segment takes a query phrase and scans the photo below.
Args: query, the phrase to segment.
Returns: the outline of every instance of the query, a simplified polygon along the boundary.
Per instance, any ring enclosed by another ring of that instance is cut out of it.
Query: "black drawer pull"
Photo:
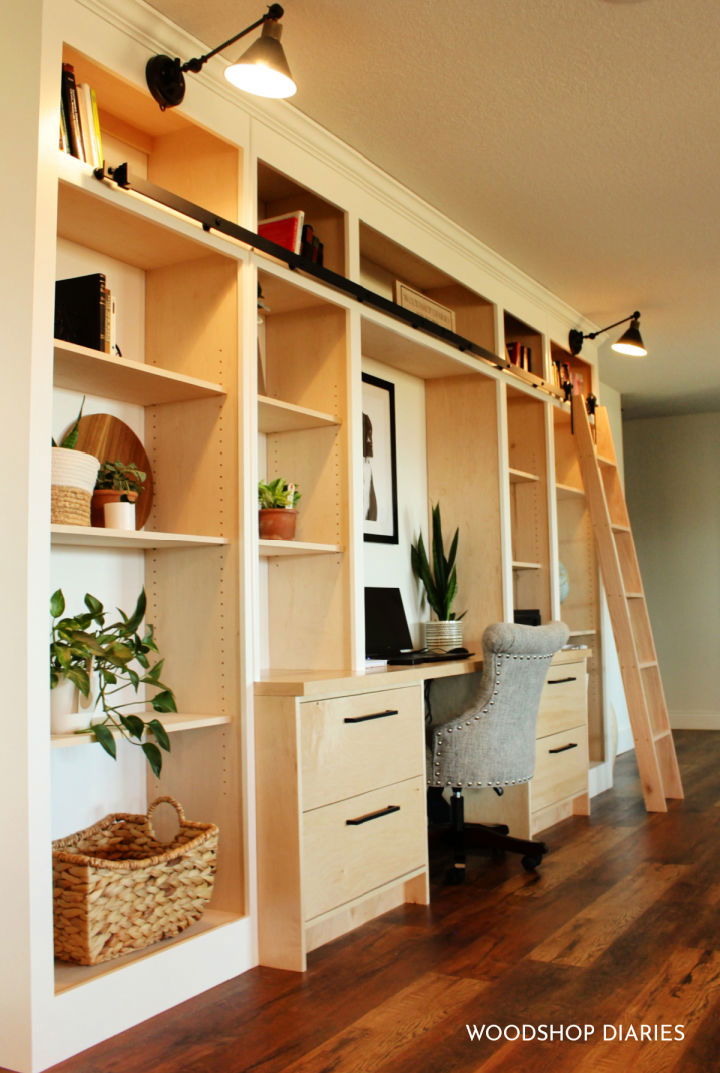
[[[346,825],[356,826],[377,819],[395,812],[400,811],[400,806],[390,805],[385,808],[356,818],[346,820]]]
[[[547,750],[551,754],[555,754],[570,750],[578,747],[578,743],[569,743],[569,744],[556,748]]]
[[[352,724],[371,720],[389,717],[399,714],[398,710],[386,710],[384,711],[365,715],[356,717],[348,717],[344,718],[344,723]]]
[[[551,680],[549,679],[547,680],[547,684],[561,684],[576,681],[578,678],[570,676],[564,678]]]

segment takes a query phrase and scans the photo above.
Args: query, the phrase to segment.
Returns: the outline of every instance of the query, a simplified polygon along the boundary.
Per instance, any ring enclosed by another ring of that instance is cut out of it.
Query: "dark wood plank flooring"
[[[543,835],[552,848],[537,876],[526,875],[513,855],[501,861],[479,856],[470,859],[465,887],[442,886],[443,860],[435,859],[432,906],[408,906],[394,911],[312,954],[307,975],[258,968],[54,1068],[59,1073],[477,1073],[625,1073],[705,1073],[720,1069],[720,928],[720,734],[687,731],[675,734],[687,795],[684,802],[671,802],[668,814],[645,814],[632,753],[617,761],[615,789],[593,800],[592,816],[568,819]],[[469,1039],[467,1026],[498,1026],[511,1036],[523,1026],[593,1026],[589,1040]],[[630,1025],[639,1037],[645,1024],[654,1035],[662,1024],[682,1027],[683,1040],[624,1039]]]

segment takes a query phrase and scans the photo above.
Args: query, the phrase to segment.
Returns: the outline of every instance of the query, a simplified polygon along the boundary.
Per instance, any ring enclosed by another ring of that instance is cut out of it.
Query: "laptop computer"
[[[471,653],[464,649],[447,651],[412,648],[412,642],[400,590],[392,587],[365,587],[365,630],[367,658],[387,660],[388,664],[394,665],[413,664],[461,659],[467,658]]]

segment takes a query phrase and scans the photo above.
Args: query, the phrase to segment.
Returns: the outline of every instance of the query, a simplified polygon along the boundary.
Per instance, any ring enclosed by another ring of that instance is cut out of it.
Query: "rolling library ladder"
[[[581,469],[621,670],[646,808],[650,812],[667,811],[666,798],[683,798],[683,792],[662,683],[636,552],[606,409],[597,406],[592,429],[584,395],[572,398],[572,414]]]

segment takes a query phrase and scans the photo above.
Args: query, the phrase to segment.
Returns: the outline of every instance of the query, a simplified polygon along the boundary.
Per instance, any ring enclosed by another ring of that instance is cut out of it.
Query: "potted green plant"
[[[132,463],[106,460],[100,465],[92,498],[91,513],[92,525],[112,528],[135,529],[135,504],[144,487],[148,475]]]
[[[295,484],[282,477],[269,482],[260,481],[258,487],[259,511],[259,534],[261,539],[292,540],[295,534],[297,514],[296,505],[301,495]]]
[[[417,544],[411,545],[411,563],[413,572],[423,585],[428,604],[437,617],[437,622],[423,622],[424,646],[430,648],[449,648],[462,646],[462,619],[466,612],[458,615],[452,609],[457,593],[457,575],[456,560],[459,537],[459,529],[455,531],[448,554],[445,554],[440,507],[437,503],[432,509],[432,565],[428,558],[422,535],[418,539]]]
[[[136,693],[142,685],[157,692],[147,700],[155,712],[177,712],[173,690],[160,680],[164,659],[150,663],[150,653],[159,654],[152,625],[146,623],[144,635],[138,633],[146,611],[146,597],[143,589],[130,616],[118,608],[119,619],[108,622],[110,614],[96,597],[88,593],[84,597],[85,611],[73,616],[65,616],[66,603],[61,589],[51,595],[50,684],[52,693],[62,689],[66,694],[76,690],[75,708],[78,695],[89,701],[96,714],[89,715],[87,702],[80,716],[80,726],[71,727],[77,733],[92,734],[111,757],[116,758],[115,733],[141,748],[153,772],[159,776],[162,766],[161,750],[170,751],[169,738],[163,725],[157,717],[147,721],[138,714],[129,714],[128,709],[147,703],[140,700],[124,700],[118,694],[128,687]],[[59,725],[56,717],[54,732],[68,732],[71,728],[66,721]],[[144,740],[150,732],[154,741]],[[90,699],[96,690],[95,700]]]
[[[87,526],[91,524],[91,497],[100,461],[89,453],[78,450],[79,427],[85,400],[83,396],[80,409],[75,420],[58,445],[52,438],[51,491],[51,520],[53,524],[63,524]]]

